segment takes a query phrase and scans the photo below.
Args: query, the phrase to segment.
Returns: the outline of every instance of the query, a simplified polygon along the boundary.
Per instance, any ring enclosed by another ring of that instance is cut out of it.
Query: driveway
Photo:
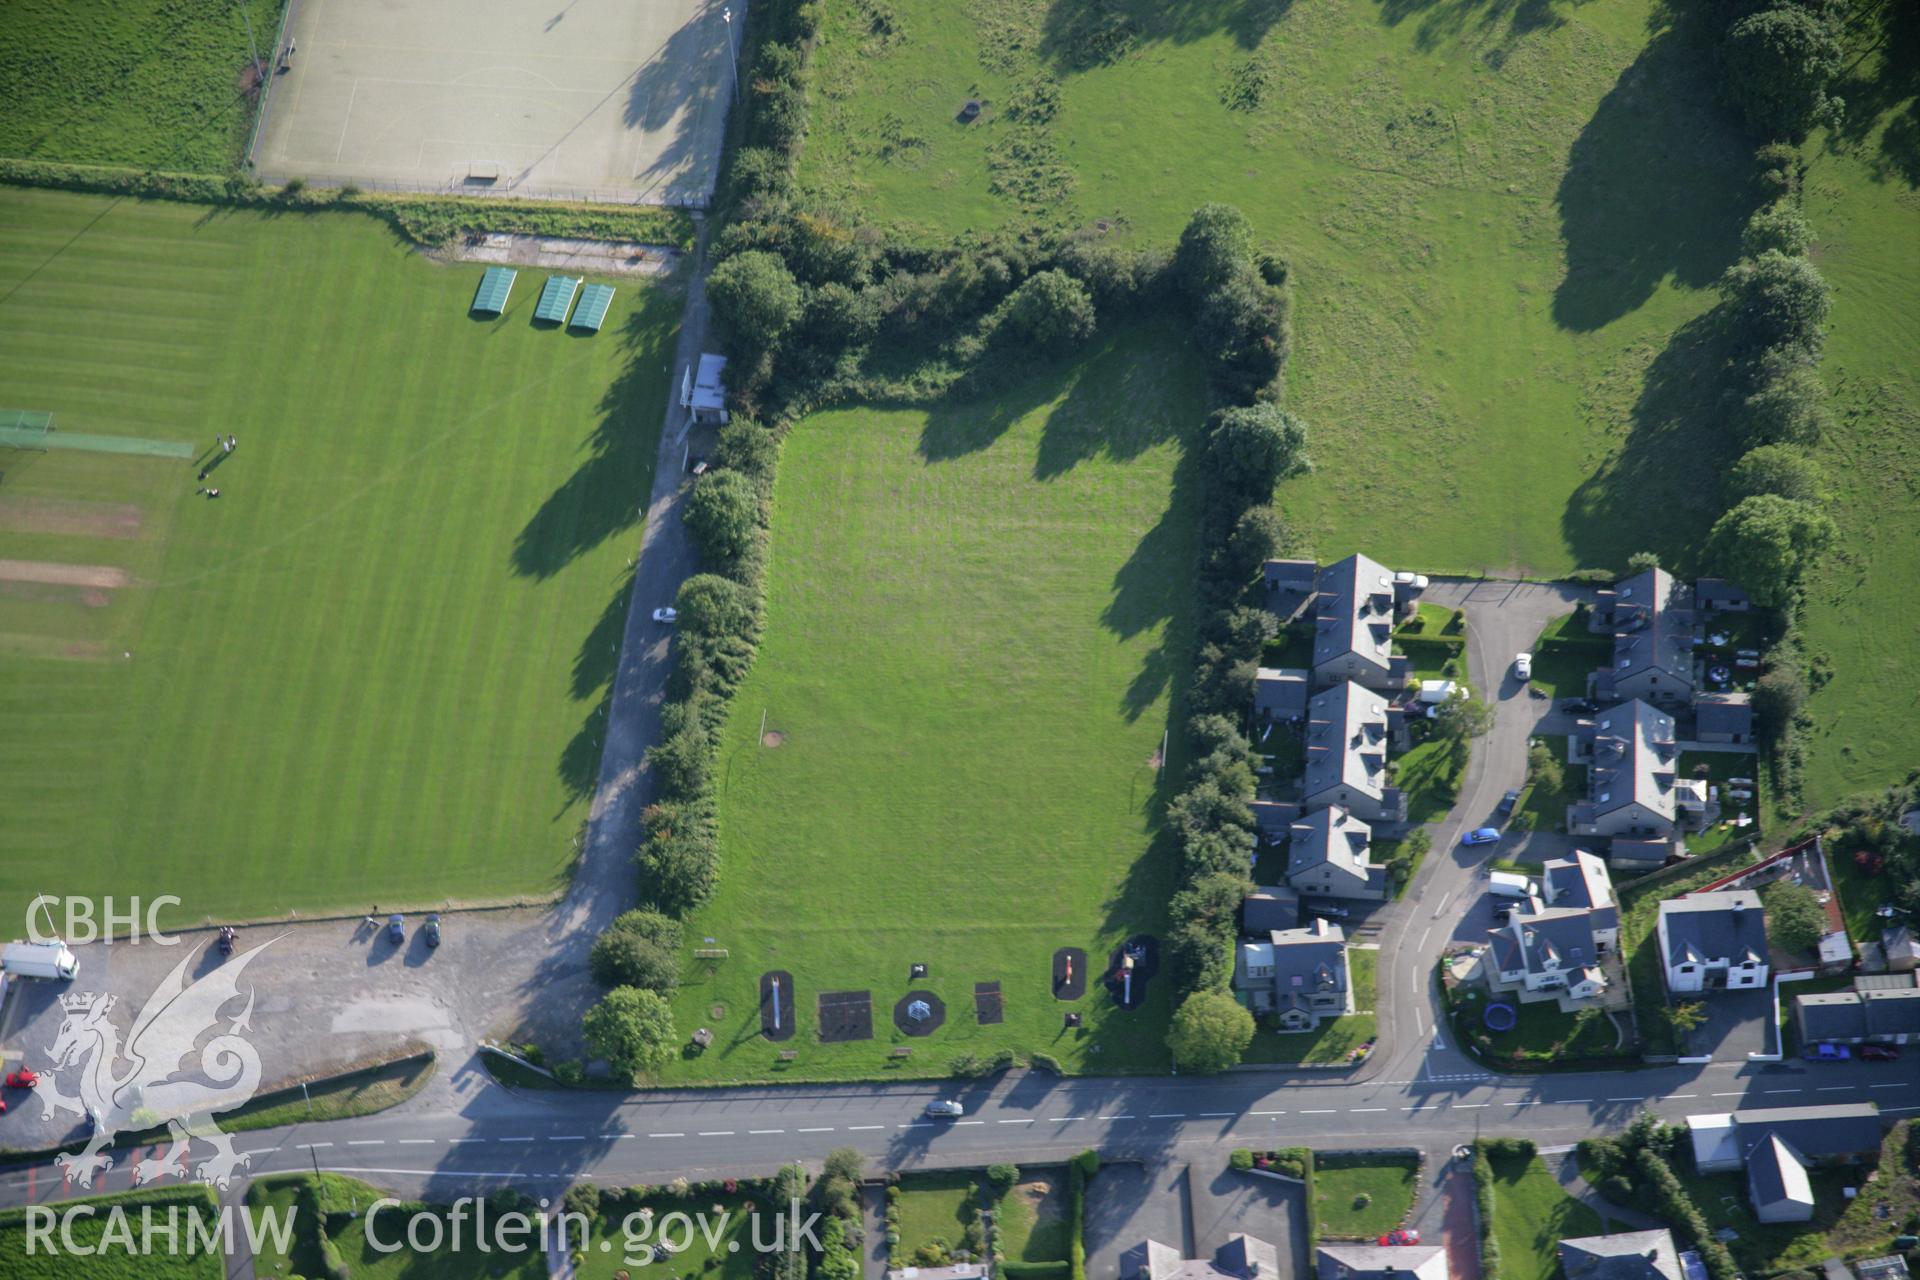
[[[1181,1249],[1184,1257],[1191,1257],[1193,1231],[1188,1216],[1186,1187],[1190,1174],[1185,1163],[1155,1165],[1105,1164],[1088,1187],[1085,1228],[1088,1275],[1108,1280],[1134,1274],[1145,1260],[1141,1248],[1148,1238]]]
[[[1275,1245],[1286,1275],[1309,1275],[1304,1190],[1298,1185],[1248,1173],[1236,1173],[1220,1164],[1210,1173],[1204,1165],[1190,1168],[1188,1182],[1198,1257],[1210,1257],[1236,1233],[1244,1233]]]
[[[1703,999],[1708,1014],[1706,1022],[1688,1037],[1689,1056],[1709,1056],[1718,1061],[1743,1061],[1749,1054],[1769,1052],[1775,1047],[1771,1026],[1774,1010],[1771,989],[1723,991],[1708,994]]]

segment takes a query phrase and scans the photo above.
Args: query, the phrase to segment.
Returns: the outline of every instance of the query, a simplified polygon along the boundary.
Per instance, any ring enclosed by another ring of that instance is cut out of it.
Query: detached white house
[[[1660,902],[1657,930],[1661,956],[1669,991],[1678,994],[1763,987],[1769,981],[1770,967],[1764,913],[1757,893],[1745,890],[1693,894]]]

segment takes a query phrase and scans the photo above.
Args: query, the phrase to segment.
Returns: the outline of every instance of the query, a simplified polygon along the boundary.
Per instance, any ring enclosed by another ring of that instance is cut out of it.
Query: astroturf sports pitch
[[[582,337],[530,324],[539,277],[522,281],[505,316],[480,321],[467,315],[480,267],[439,264],[407,249],[375,220],[349,213],[281,215],[0,189],[0,406],[55,411],[56,429],[192,442],[196,461],[78,452],[0,451],[0,899],[0,915],[17,933],[30,894],[179,896],[176,922],[505,899],[553,893],[562,885],[591,790],[677,326],[678,291],[621,281],[605,331]],[[237,438],[233,453],[213,449],[216,432]]]
[[[1164,935],[1174,862],[1156,817],[1181,765],[1162,778],[1154,766],[1190,661],[1197,483],[1182,450],[1206,412],[1199,362],[1174,326],[1127,329],[1080,359],[997,396],[921,409],[845,408],[800,421],[785,442],[776,488],[765,638],[752,672],[734,698],[717,759],[723,869],[715,900],[688,921],[689,950],[726,950],[725,958],[687,957],[675,1025],[715,1030],[712,1048],[670,1066],[667,1079],[827,1078],[943,1075],[954,1056],[1010,1049],[1051,1054],[1076,1071],[1163,1070],[1172,976],[1161,970],[1142,1009],[1121,1013],[1094,979],[1077,1003],[1053,999],[1050,960],[1058,947],[1083,948],[1097,969],[1130,933]],[[817,1037],[820,992],[871,991],[874,1038],[823,1046]],[[759,1036],[758,981],[770,969],[793,974],[799,1023],[792,1040],[772,1044]],[[926,1038],[895,1031],[893,1006],[911,990],[928,990],[945,1002],[945,1024]],[[975,983],[1001,983],[1005,1022],[981,1027],[975,1017]]]

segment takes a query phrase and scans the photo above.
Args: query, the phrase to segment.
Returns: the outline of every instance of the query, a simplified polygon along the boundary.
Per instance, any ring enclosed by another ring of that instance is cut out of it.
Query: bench
[[[909,1057],[911,1053],[911,1049],[907,1047],[896,1047],[890,1051],[890,1058],[903,1059]]]
[[[778,1055],[780,1061],[792,1061],[798,1058],[798,1054],[796,1050],[781,1050]]]

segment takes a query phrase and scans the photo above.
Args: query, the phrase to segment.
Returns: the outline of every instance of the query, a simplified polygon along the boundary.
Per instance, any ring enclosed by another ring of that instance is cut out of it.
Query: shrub
[[[1800,884],[1782,883],[1771,887],[1764,896],[1764,906],[1769,940],[1782,951],[1793,953],[1812,952],[1826,932],[1826,913],[1812,889]]]
[[[1002,1162],[989,1165],[986,1171],[987,1180],[997,1195],[1003,1195],[1019,1181],[1020,1173],[1017,1165]]]
[[[1286,525],[1278,510],[1269,503],[1250,507],[1238,517],[1228,540],[1221,566],[1221,573],[1231,583],[1244,584],[1260,573],[1265,562],[1279,554],[1288,541]],[[1269,619],[1273,616],[1265,610],[1259,611]],[[1304,450],[1304,434],[1300,446]]]
[[[755,250],[736,254],[717,265],[709,276],[707,287],[715,316],[727,338],[730,355],[751,357],[777,347],[799,318],[801,309],[801,289],[784,261],[777,254]]]
[[[1818,502],[1826,497],[1827,485],[1824,470],[1807,454],[1789,445],[1774,444],[1757,447],[1741,457],[1728,475],[1728,492],[1733,501],[1768,494],[1803,502]]]
[[[582,1031],[586,1043],[618,1072],[631,1080],[664,1066],[677,1039],[670,1007],[659,993],[632,987],[616,987],[584,1016]]]
[[[697,480],[687,500],[683,520],[700,549],[704,563],[723,573],[737,564],[757,542],[761,532],[761,510],[759,494],[751,479],[738,471],[715,469]]]
[[[1773,367],[1764,368],[1758,386],[1743,400],[1741,420],[1744,439],[1750,446],[1773,444],[1811,446],[1819,442],[1831,424],[1826,389],[1810,360],[1772,361]]]
[[[1232,1169],[1238,1171],[1247,1171],[1253,1168],[1253,1157],[1251,1151],[1247,1149],[1235,1149],[1230,1152],[1229,1162]]]
[[[1805,569],[1832,541],[1836,533],[1832,520],[1812,506],[1768,493],[1743,499],[1716,522],[1709,535],[1704,559],[1722,575],[1743,585],[1755,603],[1769,608],[1784,605]]]
[[[1719,284],[1724,310],[1736,340],[1753,350],[1793,346],[1811,352],[1819,351],[1831,306],[1831,288],[1808,260],[1769,250],[1751,259],[1743,259],[1727,270]]]
[[[640,900],[669,915],[682,917],[709,899],[718,879],[718,859],[710,818],[675,804],[655,804],[642,814],[646,835],[637,859],[640,869]]]
[[[1249,268],[1245,267],[1203,297],[1195,318],[1194,336],[1196,344],[1211,359],[1214,382],[1229,399],[1243,403],[1251,402],[1275,385],[1287,358],[1290,341],[1285,291],[1268,285]]]
[[[1057,1076],[1062,1076],[1066,1074],[1063,1066],[1056,1056],[1042,1052],[1035,1052],[1031,1058],[1031,1064],[1034,1068],[1045,1070]]]
[[[1216,991],[1199,991],[1187,996],[1174,1015],[1167,1040],[1176,1062],[1184,1070],[1203,1073],[1218,1072],[1238,1062],[1252,1039],[1255,1027],[1251,1014],[1228,994]]]
[[[1268,501],[1279,480],[1312,469],[1306,450],[1306,429],[1304,424],[1273,404],[1263,404],[1218,410],[1209,420],[1206,438],[1206,461],[1209,483],[1222,500],[1239,508]]]
[[[1252,258],[1252,227],[1241,210],[1228,205],[1211,202],[1195,210],[1181,235],[1174,255],[1173,274],[1181,290],[1196,300],[1204,297],[1238,274]]]
[[[1001,331],[1016,340],[1056,353],[1071,349],[1091,335],[1095,326],[1094,306],[1085,288],[1075,278],[1060,270],[1049,270],[1035,274],[1019,286],[1007,300],[1001,322]]]
[[[1842,51],[1831,25],[1821,16],[1793,4],[1782,4],[1742,18],[1728,30],[1725,51],[1728,91],[1752,127],[1767,137],[1799,141],[1814,123],[1833,109],[1828,91],[1843,67]]]
[[[1742,254],[1746,257],[1757,257],[1766,251],[1775,251],[1790,257],[1806,257],[1812,243],[1812,231],[1803,214],[1795,204],[1787,201],[1780,201],[1758,210],[1749,220],[1742,234]]]
[[[675,921],[654,911],[632,910],[620,915],[596,941],[590,954],[590,968],[595,980],[605,986],[630,986],[669,994],[678,987],[680,971],[678,951],[683,939],[681,926]]]

